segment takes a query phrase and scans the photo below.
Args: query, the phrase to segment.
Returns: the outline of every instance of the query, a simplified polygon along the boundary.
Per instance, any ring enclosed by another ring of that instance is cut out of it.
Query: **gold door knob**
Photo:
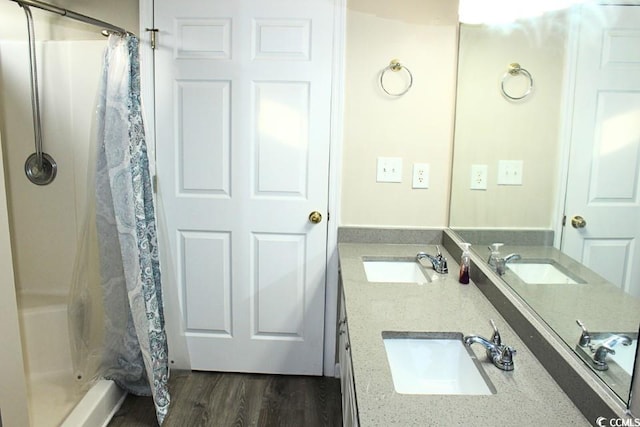
[[[583,217],[579,216],[574,216],[571,220],[571,224],[575,229],[583,228],[585,227],[587,223],[585,219]]]
[[[317,211],[314,211],[309,214],[309,221],[316,224],[321,222],[322,221],[322,217],[321,213]]]

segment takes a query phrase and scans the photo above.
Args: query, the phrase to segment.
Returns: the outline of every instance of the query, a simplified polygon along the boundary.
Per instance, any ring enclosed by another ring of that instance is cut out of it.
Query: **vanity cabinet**
[[[356,427],[359,425],[353,373],[349,335],[344,293],[341,285],[340,291],[338,325],[337,329],[338,333],[338,360],[340,368],[340,375],[342,398],[342,415],[344,427]]]

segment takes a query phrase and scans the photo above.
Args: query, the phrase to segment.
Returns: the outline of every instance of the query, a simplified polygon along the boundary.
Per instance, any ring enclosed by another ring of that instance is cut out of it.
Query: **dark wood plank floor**
[[[169,385],[172,400],[170,409],[163,426],[173,427],[218,426],[312,427],[319,426],[337,427],[342,425],[340,384],[338,379],[323,377],[289,376],[250,374],[177,371],[172,371]],[[109,427],[157,427],[152,400],[148,397],[140,397],[129,395],[110,423]]]

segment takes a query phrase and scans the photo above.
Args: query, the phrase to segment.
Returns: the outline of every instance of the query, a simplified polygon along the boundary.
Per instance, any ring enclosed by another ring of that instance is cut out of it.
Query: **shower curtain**
[[[89,195],[87,219],[83,238],[80,242],[69,305],[70,332],[76,379],[85,384],[99,378],[111,379],[127,391],[137,395],[152,395],[158,420],[161,425],[168,410],[170,399],[168,388],[168,352],[164,321],[154,206],[141,106],[138,52],[138,40],[135,36],[111,34],[105,52],[102,79],[98,98],[95,176],[95,193]]]

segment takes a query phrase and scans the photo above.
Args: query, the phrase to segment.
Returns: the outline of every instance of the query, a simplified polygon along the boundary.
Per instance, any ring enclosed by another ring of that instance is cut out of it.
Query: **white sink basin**
[[[613,361],[616,364],[630,376],[632,376],[634,367],[637,344],[639,339],[635,338],[630,345],[626,346],[621,344],[615,345],[613,348],[616,354],[607,354],[606,360],[610,367]],[[580,348],[588,357],[593,355],[594,352],[606,338],[600,339],[598,337],[603,334],[595,333],[590,343],[591,353],[584,348]],[[623,335],[631,337],[636,334],[627,334],[623,333],[618,335]]]
[[[634,339],[631,345],[627,346],[622,345],[618,345],[614,348],[615,354],[609,354],[607,357],[613,360],[617,364],[626,372],[631,376],[633,375],[633,370],[635,361],[636,349],[638,344],[638,340]]]
[[[429,282],[419,263],[411,258],[383,259],[374,259],[364,258],[363,263],[367,279],[370,282],[403,283],[416,283],[423,284]]]
[[[428,333],[394,332],[384,331],[382,335],[393,380],[395,391],[401,394],[475,395],[490,395],[495,393],[495,389],[482,370],[471,350],[462,343],[463,335],[459,333]]]
[[[547,262],[533,262],[511,263],[507,264],[508,269],[512,271],[516,275],[523,281],[528,284],[577,284],[581,282],[562,271],[551,261]]]

